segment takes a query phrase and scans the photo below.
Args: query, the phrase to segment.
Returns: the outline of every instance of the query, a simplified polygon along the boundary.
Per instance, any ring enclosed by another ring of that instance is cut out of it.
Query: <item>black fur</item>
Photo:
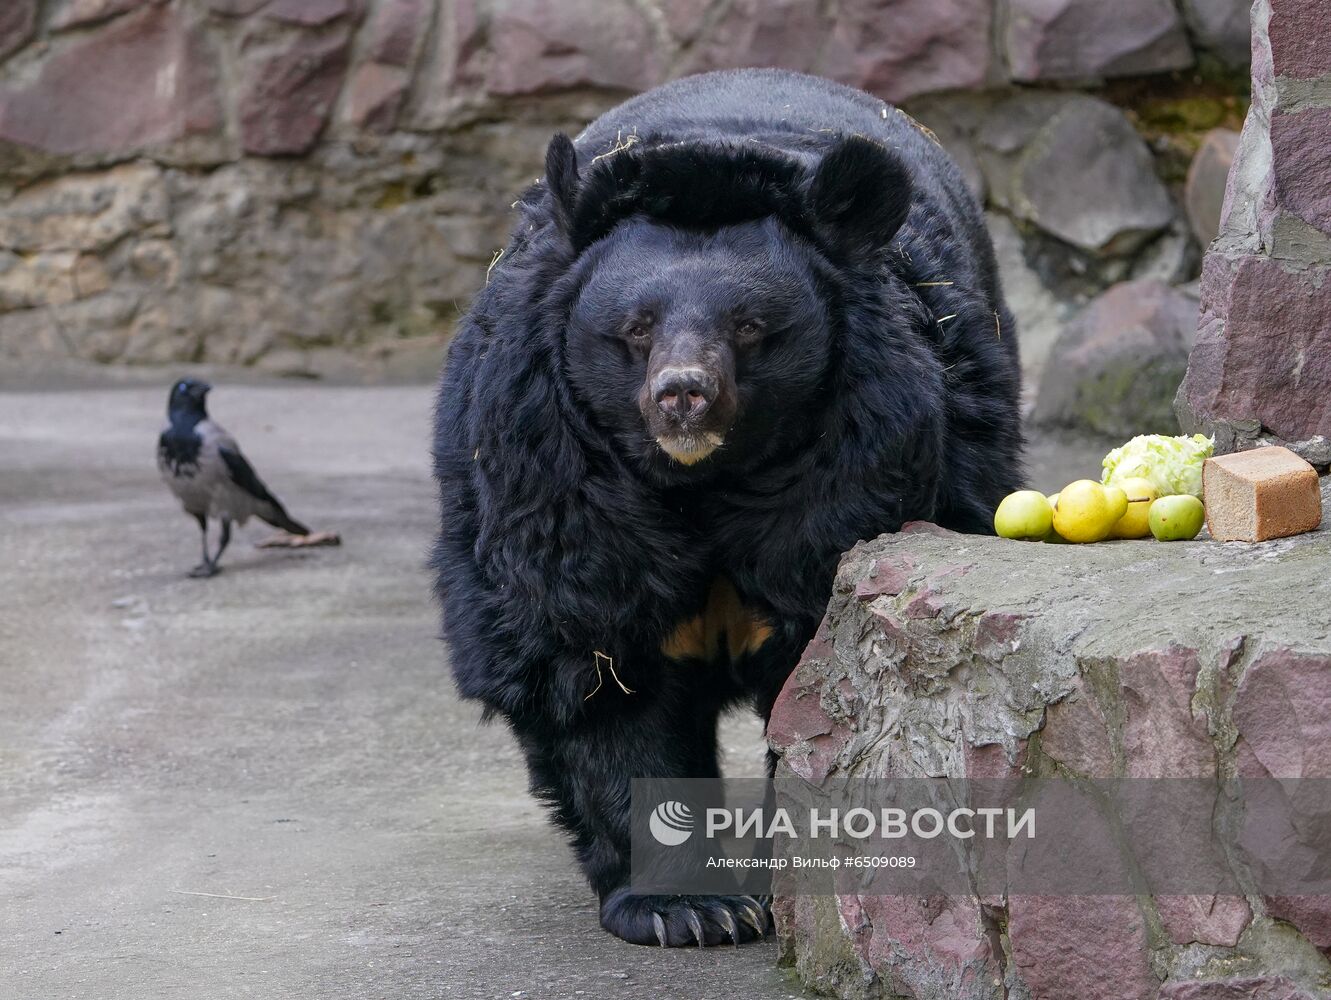
[[[527,755],[533,790],[551,804],[602,904],[602,925],[630,941],[653,943],[683,944],[693,939],[696,912],[707,944],[726,939],[742,901],[633,896],[627,889],[630,778],[717,775],[716,718],[727,706],[749,700],[764,717],[823,614],[838,556],[856,542],[925,518],[962,531],[988,532],[997,501],[1021,484],[1016,330],[1002,299],[983,219],[952,161],[912,121],[881,101],[823,80],[779,71],[736,71],[689,78],[636,97],[592,124],[574,143],[557,136],[547,152],[547,178],[524,194],[513,238],[452,344],[438,399],[434,455],[443,515],[434,561],[459,691],[507,719]],[[653,343],[702,343],[721,377],[732,379],[737,415],[721,449],[690,466],[664,455],[643,424],[644,323]],[[719,577],[773,629],[756,651],[714,659],[667,657],[661,646],[679,623],[700,612]]]

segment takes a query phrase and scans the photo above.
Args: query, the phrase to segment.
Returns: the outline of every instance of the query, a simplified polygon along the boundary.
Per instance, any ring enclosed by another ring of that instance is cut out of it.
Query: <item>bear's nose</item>
[[[694,420],[702,416],[715,400],[717,394],[716,381],[700,368],[667,368],[658,373],[653,382],[653,396],[662,413],[672,420],[682,422]]]

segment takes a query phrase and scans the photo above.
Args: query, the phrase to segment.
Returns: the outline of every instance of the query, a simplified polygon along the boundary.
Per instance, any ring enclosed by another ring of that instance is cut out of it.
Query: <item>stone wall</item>
[[[1239,125],[1245,108],[1247,0],[630,0],[7,0],[0,11],[0,360],[14,362],[72,358],[101,363],[207,362],[314,375],[413,374],[434,369],[449,329],[504,239],[509,202],[537,174],[545,144],[555,129],[573,130],[626,95],[684,73],[740,65],[780,65],[827,75],[907,105],[958,157],[986,202],[1024,343],[1032,387],[1062,322],[1109,285],[1132,278],[1171,287],[1192,281],[1217,211],[1226,144],[1207,132]],[[1185,180],[1197,149],[1208,150],[1212,168]]]
[[[1202,282],[1202,313],[1196,346],[1176,405],[1185,428],[1216,434],[1221,450],[1271,443],[1284,443],[1318,466],[1331,463],[1331,160],[1331,25],[1324,0],[1258,0],[1254,12],[1253,106],[1243,130],[1224,204],[1220,238],[1206,256]]]

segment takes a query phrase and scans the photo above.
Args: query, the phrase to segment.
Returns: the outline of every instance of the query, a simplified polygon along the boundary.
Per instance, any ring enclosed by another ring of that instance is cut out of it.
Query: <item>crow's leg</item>
[[[211,561],[213,572],[217,572],[221,569],[218,564],[223,553],[229,544],[231,532],[231,520],[223,518],[221,522],[221,530],[218,549]]]
[[[215,572],[215,568],[209,556],[208,543],[207,517],[203,514],[194,514],[200,527],[202,536],[202,562],[196,566],[190,571],[189,576],[195,578],[204,578],[212,576]]]

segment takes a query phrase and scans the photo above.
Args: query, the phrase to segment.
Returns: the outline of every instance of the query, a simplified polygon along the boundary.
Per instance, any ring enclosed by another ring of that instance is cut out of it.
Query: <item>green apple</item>
[[[1000,504],[994,516],[994,526],[997,534],[1005,538],[1023,540],[1040,540],[1051,530],[1053,513],[1050,503],[1044,495],[1035,490],[1022,490],[1008,495]]]
[[[1203,502],[1188,493],[1159,497],[1150,504],[1148,516],[1150,530],[1156,539],[1162,541],[1187,540],[1195,538],[1204,523],[1205,513]]]

